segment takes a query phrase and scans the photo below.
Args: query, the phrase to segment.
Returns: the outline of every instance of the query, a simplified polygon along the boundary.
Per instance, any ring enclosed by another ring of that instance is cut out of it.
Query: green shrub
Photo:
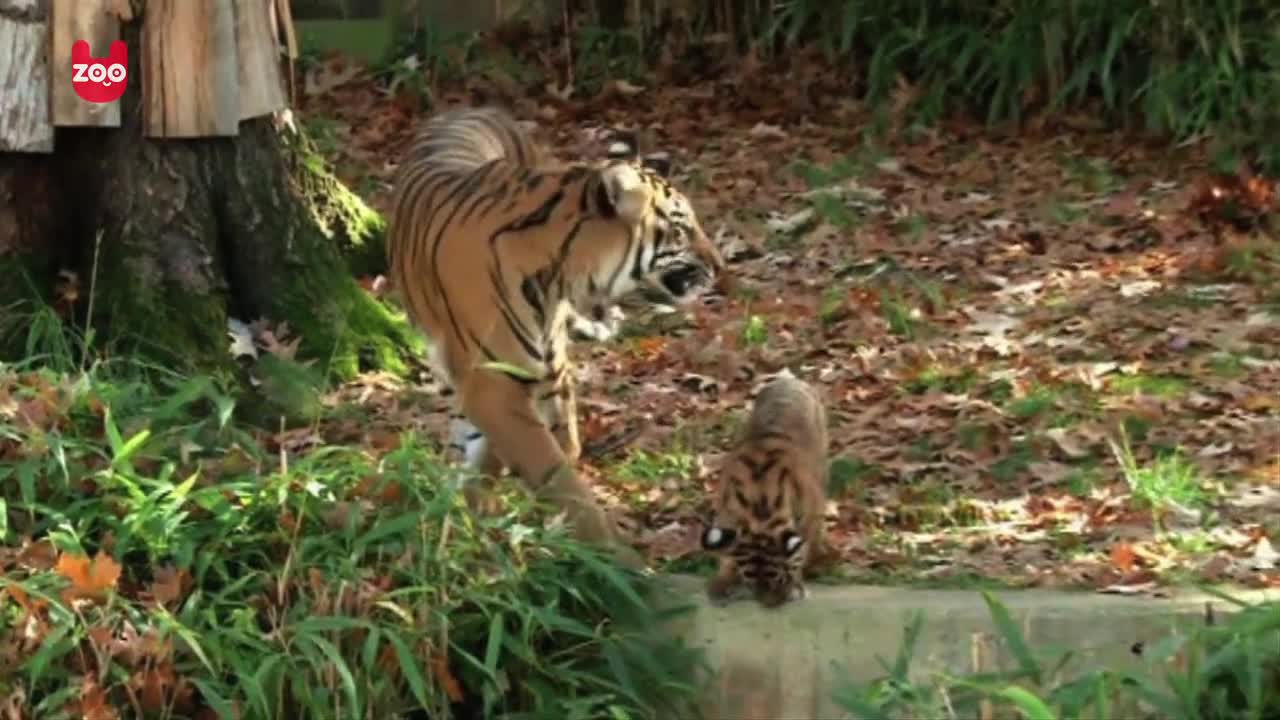
[[[119,363],[64,373],[0,365],[0,649],[0,699],[26,708],[24,717],[75,717],[111,706],[125,717],[199,717],[284,718],[498,717],[631,718],[686,716],[701,662],[697,653],[652,631],[656,623],[679,610],[653,581],[613,566],[593,549],[574,544],[562,530],[533,524],[534,509],[514,500],[507,515],[477,523],[465,509],[456,475],[410,433],[382,448],[328,444],[319,425],[273,434],[238,423],[233,400],[211,379],[137,373]]]
[[[903,109],[926,123],[957,111],[974,112],[990,123],[1019,122],[1038,112],[1076,112],[1182,139],[1212,134],[1224,163],[1249,152],[1273,173],[1280,168],[1280,26],[1280,4],[1234,0],[888,0],[733,0],[713,3],[652,2],[638,19],[640,36],[650,39],[642,53],[652,62],[673,44],[704,55],[713,48],[737,48],[768,60],[789,62],[800,48],[817,48],[837,67],[851,67],[855,85],[873,107]],[[602,22],[619,0],[593,0],[578,24]],[[597,36],[584,30],[577,35],[576,62],[592,61]],[[716,63],[698,62],[709,71],[719,72]],[[613,61],[635,73],[634,62]],[[558,13],[549,28],[558,33]]]

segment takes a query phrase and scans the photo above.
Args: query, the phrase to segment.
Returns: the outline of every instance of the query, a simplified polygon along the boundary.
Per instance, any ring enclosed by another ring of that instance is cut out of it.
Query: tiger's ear
[[[717,527],[713,525],[706,528],[702,534],[701,539],[701,545],[705,550],[714,551],[723,549],[732,544],[736,536],[736,532],[731,529]]]
[[[656,173],[663,178],[667,178],[671,171],[672,163],[670,155],[664,152],[657,152],[648,154],[641,158],[642,165]]]
[[[607,216],[611,214],[628,223],[634,223],[639,221],[648,208],[651,198],[651,190],[638,171],[629,163],[616,163],[600,170],[601,199],[601,212]]]

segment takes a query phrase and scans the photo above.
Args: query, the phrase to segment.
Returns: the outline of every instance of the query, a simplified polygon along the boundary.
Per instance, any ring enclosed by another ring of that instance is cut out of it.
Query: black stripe
[[[546,321],[545,309],[543,303],[543,292],[535,282],[534,277],[526,277],[521,284],[521,291],[524,298],[533,311],[537,320],[540,325],[544,325]]]
[[[618,278],[627,264],[627,260],[636,249],[637,239],[637,235],[633,230],[628,236],[626,251],[619,262],[614,268],[610,275],[607,285],[608,294],[612,296]]]
[[[497,164],[492,162],[478,169],[463,182],[459,183],[445,200],[453,207],[437,234],[432,246],[431,265],[433,279],[438,287],[444,288],[440,272],[439,251],[446,233],[450,228],[460,206],[455,200],[459,196],[473,191],[485,181]],[[455,336],[465,346],[466,337],[463,333],[452,307],[448,293],[440,292],[441,296]]]
[[[641,241],[635,253],[631,273],[631,277],[635,280],[640,280],[644,273],[642,267],[645,244]],[[642,231],[637,229],[637,234]]]

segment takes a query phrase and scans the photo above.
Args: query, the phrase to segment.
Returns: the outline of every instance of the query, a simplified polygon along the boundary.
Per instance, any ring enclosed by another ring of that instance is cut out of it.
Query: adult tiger
[[[570,324],[578,314],[601,320],[618,299],[642,289],[672,304],[686,304],[707,288],[724,268],[724,261],[700,225],[689,200],[666,181],[664,163],[646,164],[634,152],[593,163],[559,163],[541,150],[507,112],[493,107],[450,110],[426,120],[397,170],[388,241],[389,271],[409,316],[431,339],[433,363],[456,393],[456,405],[467,422],[467,463],[484,477],[495,478],[507,467],[533,492],[565,511],[579,538],[591,542],[616,541],[615,529],[573,466],[580,453],[573,374],[567,356]],[[473,505],[482,504],[484,490],[471,485],[467,496]]]

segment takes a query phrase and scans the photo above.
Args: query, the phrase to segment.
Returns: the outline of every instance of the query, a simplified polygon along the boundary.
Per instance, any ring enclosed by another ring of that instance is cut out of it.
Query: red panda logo
[[[94,103],[108,103],[118,100],[123,94],[127,83],[128,65],[127,47],[125,42],[118,40],[111,43],[108,56],[104,58],[92,58],[89,43],[85,40],[77,40],[72,47],[72,89],[83,100]]]

